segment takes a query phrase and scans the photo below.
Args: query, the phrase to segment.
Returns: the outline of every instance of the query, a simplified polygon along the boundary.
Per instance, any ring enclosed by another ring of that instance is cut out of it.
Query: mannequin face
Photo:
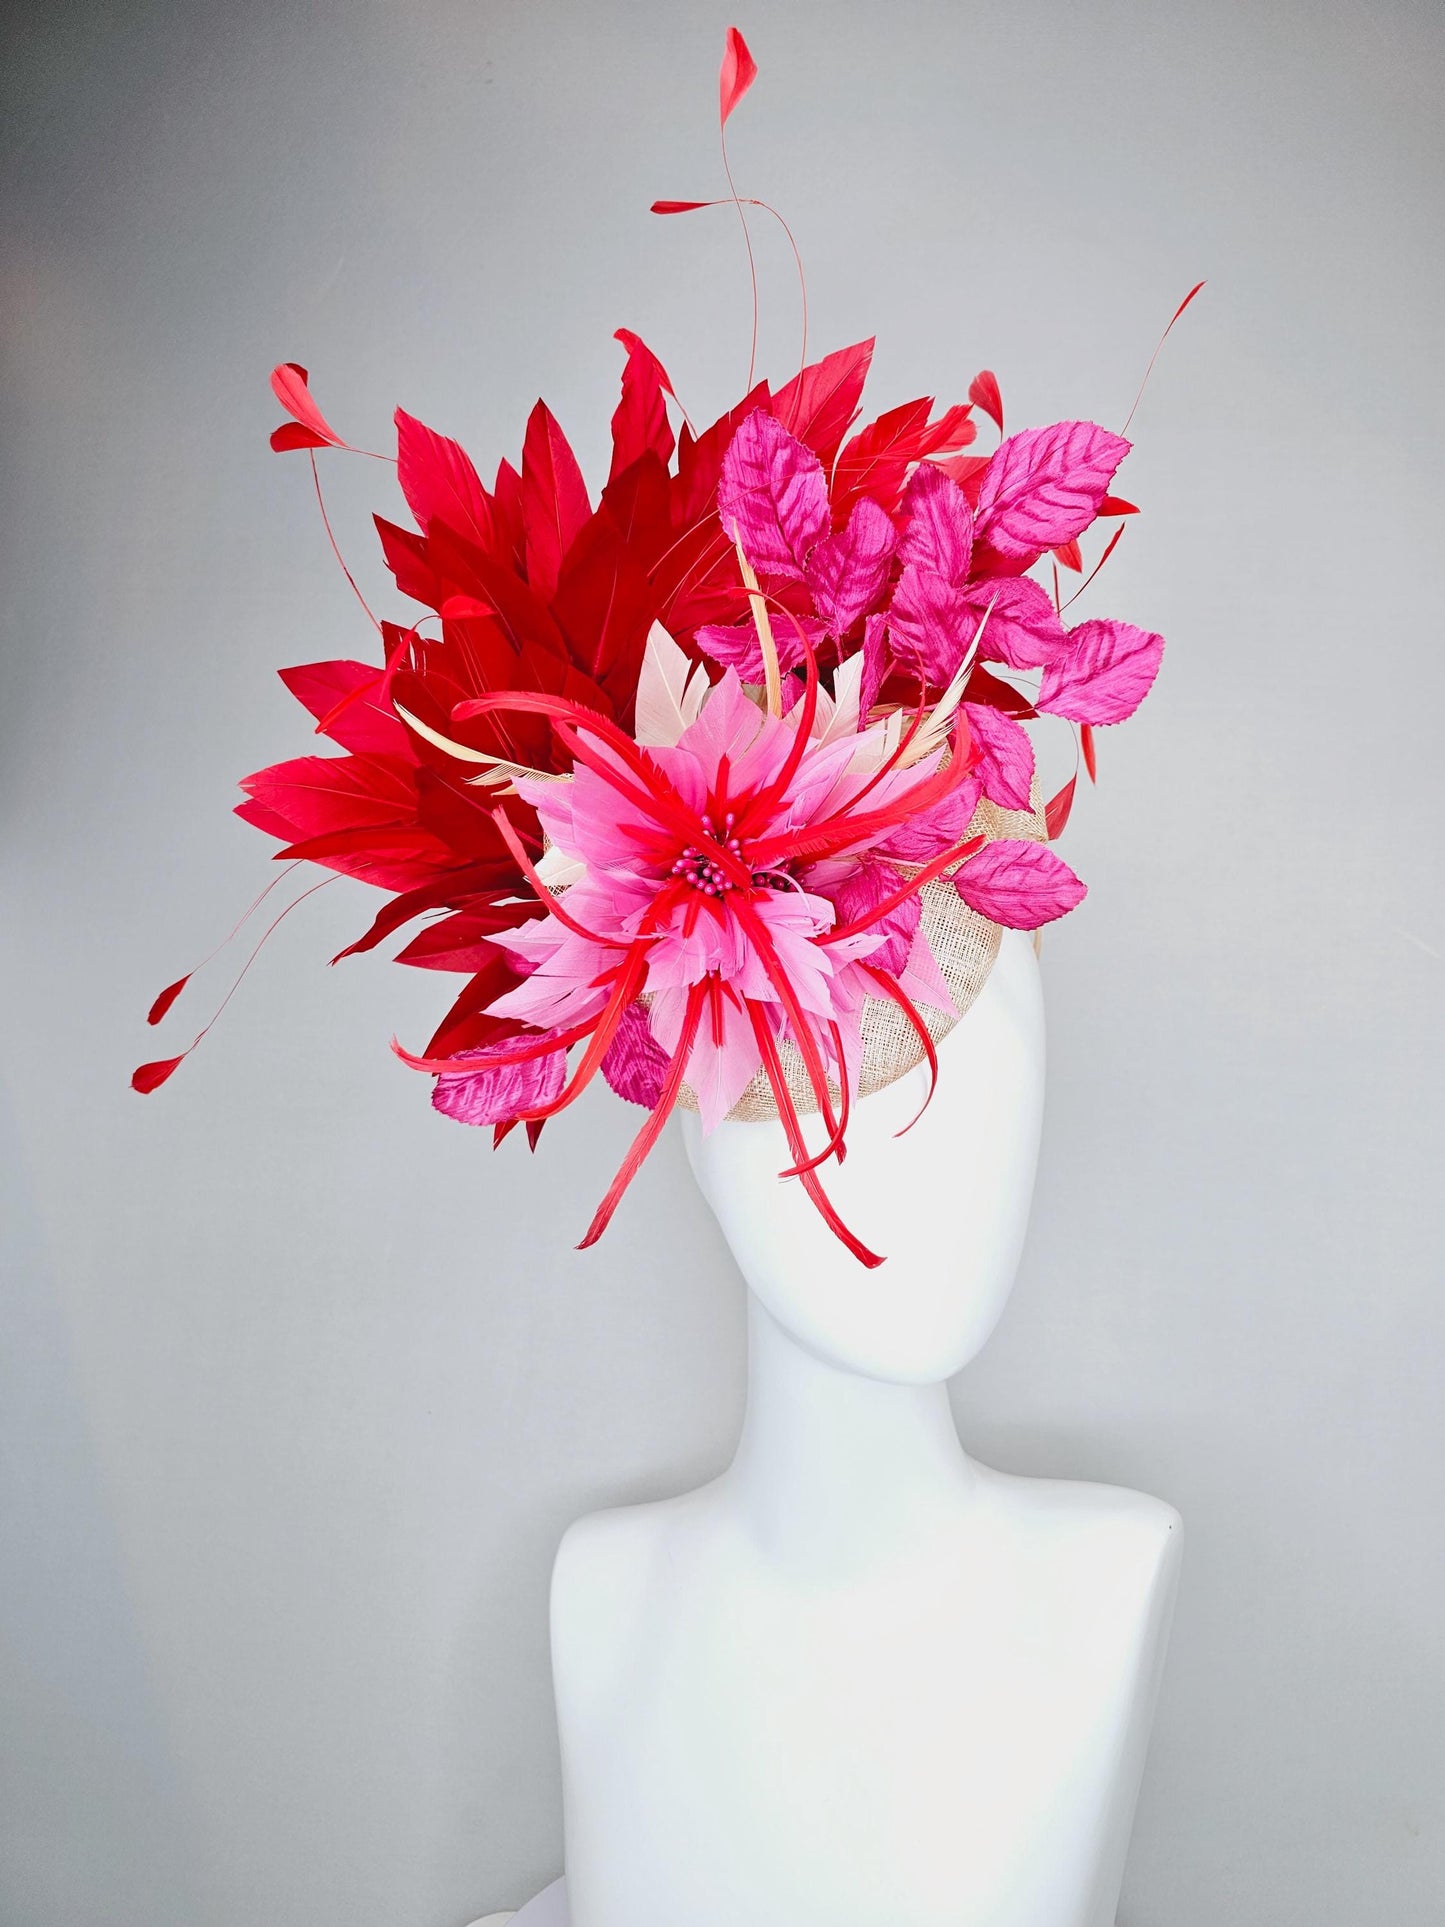
[[[953,1375],[981,1348],[1002,1312],[1024,1242],[1043,1110],[1044,1009],[1036,959],[1028,936],[1005,930],[999,956],[981,994],[941,1045],[938,1090],[921,1120],[901,1139],[894,1135],[913,1118],[928,1089],[926,1066],[858,1103],[849,1125],[847,1162],[822,1166],[819,1175],[841,1217],[886,1263],[869,1271],[830,1234],[797,1181],[776,1176],[792,1162],[780,1124],[725,1122],[705,1138],[696,1114],[683,1114],[684,1136],[692,1168],[748,1283],[775,1319],[800,1343],[828,1363],[888,1382],[928,1384]],[[810,1142],[819,1142],[820,1121],[804,1120]]]

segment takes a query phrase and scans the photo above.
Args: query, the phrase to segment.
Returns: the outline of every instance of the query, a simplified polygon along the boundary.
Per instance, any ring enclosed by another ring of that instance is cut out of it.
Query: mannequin
[[[718,1480],[673,1500],[592,1515],[571,1527],[558,1551],[551,1633],[563,1766],[567,1880],[517,1917],[580,1927],[1112,1927],[1172,1608],[1181,1537],[1178,1516],[1161,1501],[1110,1487],[1005,1476],[966,1457],[953,1425],[945,1382],[985,1343],[1005,1304],[1023,1242],[1040,1130],[1045,1053],[1037,960],[1027,937],[1008,931],[987,985],[941,1047],[939,1089],[919,1124],[898,1140],[927,1088],[921,1068],[856,1107],[845,1166],[826,1166],[825,1182],[843,1217],[888,1263],[868,1272],[831,1236],[798,1186],[776,1178],[790,1159],[777,1123],[726,1123],[705,1138],[692,1114],[683,1123],[690,1164],[749,1285],[749,1399],[735,1458]]]

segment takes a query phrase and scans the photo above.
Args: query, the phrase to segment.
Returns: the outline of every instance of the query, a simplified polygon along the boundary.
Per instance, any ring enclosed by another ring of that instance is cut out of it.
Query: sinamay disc
[[[935,1044],[944,1038],[980,993],[1001,946],[1002,928],[966,906],[950,881],[937,880],[920,891],[921,927],[958,1009],[950,1015],[920,1002],[917,1007]],[[891,1084],[925,1059],[917,1033],[903,1012],[887,998],[866,998],[861,1021],[862,1051],[859,1096],[866,1096]],[[983,835],[990,841],[1006,839],[1046,840],[1046,827],[1034,793],[1034,810],[1011,812],[981,801],[970,826],[970,835]],[[816,1113],[820,1107],[799,1051],[786,1037],[779,1042],[779,1055],[789,1090],[799,1115]],[[765,1072],[760,1068],[730,1113],[729,1121],[761,1121],[778,1117],[777,1105]],[[695,1093],[684,1084],[677,1099],[681,1108],[698,1110]]]

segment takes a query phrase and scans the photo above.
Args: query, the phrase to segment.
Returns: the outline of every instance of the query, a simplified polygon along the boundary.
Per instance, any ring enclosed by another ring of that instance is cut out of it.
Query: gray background
[[[376,899],[340,883],[296,913],[197,1058],[148,1102],[126,1091],[150,996],[220,936],[265,876],[270,844],[226,815],[240,773],[309,746],[274,666],[366,650],[367,634],[325,552],[302,458],[270,455],[269,366],[298,357],[337,423],[375,445],[397,400],[496,462],[544,391],[598,479],[620,360],[611,329],[641,330],[703,419],[735,397],[746,357],[746,286],[728,216],[651,221],[650,198],[717,191],[712,103],[725,12],[678,4],[275,4],[9,8],[4,217],[3,1312],[0,1399],[0,1917],[7,1927],[450,1927],[530,1893],[560,1862],[544,1611],[550,1556],[566,1521],[603,1501],[675,1490],[723,1461],[740,1409],[740,1287],[669,1136],[598,1252],[572,1252],[631,1121],[604,1092],[550,1131],[537,1160],[436,1119],[385,1039],[421,1040],[451,983],[372,959],[325,969]],[[764,74],[733,126],[740,181],[783,202],[805,247],[819,347],[878,331],[875,407],[998,369],[1013,423],[1123,415],[1159,326],[1200,274],[1211,284],[1165,350],[1121,485],[1147,507],[1088,607],[1164,630],[1172,647],[1138,723],[1102,739],[1102,777],[1067,838],[1092,897],[1046,944],[1052,1088],[1033,1234],[1005,1325],[957,1389],[964,1438],[999,1465],[1133,1483],[1176,1502],[1189,1525],[1186,1582],[1121,1917],[1131,1927],[1425,1927],[1444,1918],[1440,1186],[1441,801],[1441,14],[1430,6],[1033,4],[758,6],[744,19]],[[396,506],[385,470],[341,459],[329,468],[336,521],[366,583],[385,593],[365,513]],[[787,256],[764,231],[765,365],[785,376],[797,344]],[[226,981],[223,969],[192,992],[162,1036],[187,1039]]]

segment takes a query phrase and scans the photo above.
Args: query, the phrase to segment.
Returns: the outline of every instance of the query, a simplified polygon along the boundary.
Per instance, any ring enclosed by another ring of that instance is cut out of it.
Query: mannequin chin
[[[792,1337],[826,1364],[900,1385],[933,1383],[954,1375],[987,1342],[1006,1301],[1025,1236],[1041,1126],[1044,1082],[1044,1012],[1037,960],[1028,936],[1008,931],[984,990],[939,1047],[939,1084],[925,1113],[900,1137],[928,1093],[926,1065],[856,1104],[849,1124],[846,1162],[822,1166],[819,1175],[842,1219],[887,1262],[873,1271],[861,1265],[829,1231],[796,1180],[780,1181],[777,1174],[793,1162],[779,1122],[725,1122],[705,1136],[696,1113],[683,1113],[684,1137],[691,1167],[753,1293]],[[816,1141],[820,1121],[813,1117],[804,1127]]]

